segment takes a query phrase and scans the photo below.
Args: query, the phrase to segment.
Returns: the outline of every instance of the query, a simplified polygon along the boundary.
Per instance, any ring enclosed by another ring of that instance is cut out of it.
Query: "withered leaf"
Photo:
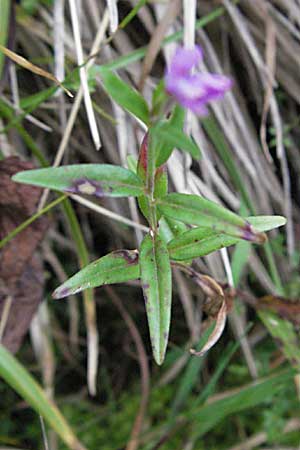
[[[217,314],[216,321],[214,328],[207,341],[203,348],[198,352],[193,349],[189,350],[191,354],[197,356],[204,356],[207,351],[211,349],[216,343],[220,338],[224,330],[226,322],[227,314],[227,310],[226,301],[224,300]]]
[[[203,308],[204,312],[208,315],[209,319],[208,320],[210,324],[212,318],[215,319],[215,325],[204,346],[199,352],[193,349],[189,350],[191,354],[197,356],[203,356],[214,346],[221,336],[224,330],[226,322],[228,310],[227,301],[222,288],[219,283],[218,283],[211,277],[197,273],[196,271],[192,270],[192,278],[203,291],[207,297],[204,303]]]
[[[0,321],[2,316],[5,300],[9,296],[13,299],[2,339],[2,343],[12,352],[17,351],[30,325],[31,320],[42,298],[43,280],[43,269],[41,259],[34,254],[48,227],[49,221],[46,217],[41,217],[21,232],[0,251]],[[0,162],[0,240],[35,212],[41,193],[41,189],[16,183],[11,180],[11,176],[19,171],[33,168],[32,164],[23,162],[18,157],[10,157]]]
[[[38,75],[51,80],[63,89],[69,97],[73,98],[73,94],[67,89],[63,86],[63,85],[54,75],[47,71],[31,63],[23,57],[19,55],[11,50],[5,47],[0,44],[0,51],[4,53],[6,56],[19,65],[24,68]]]

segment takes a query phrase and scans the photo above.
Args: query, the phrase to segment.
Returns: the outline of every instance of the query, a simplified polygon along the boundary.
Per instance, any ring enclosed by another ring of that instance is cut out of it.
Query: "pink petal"
[[[223,75],[206,73],[204,74],[198,74],[197,77],[198,83],[201,84],[209,91],[217,93],[224,93],[231,88],[233,83],[231,79]]]
[[[166,88],[167,92],[175,96],[179,101],[188,100],[196,100],[206,95],[206,88],[200,83],[194,82],[193,78],[189,76],[185,77],[174,76],[170,74],[166,78]]]
[[[182,47],[177,48],[170,65],[169,73],[179,76],[184,76],[188,75],[190,70],[202,59],[203,55],[202,50],[200,46],[195,46],[191,49],[189,49]]]

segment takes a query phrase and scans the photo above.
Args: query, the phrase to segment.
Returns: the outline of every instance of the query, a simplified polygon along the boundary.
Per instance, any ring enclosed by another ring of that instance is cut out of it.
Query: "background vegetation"
[[[59,301],[51,299],[52,291],[81,267],[117,248],[136,248],[144,235],[143,222],[133,199],[69,201],[53,193],[34,196],[32,190],[15,200],[7,181],[20,163],[13,159],[13,167],[1,165],[0,233],[0,293],[1,317],[0,336],[16,354],[18,362],[0,346],[0,399],[0,448],[23,449],[102,449],[215,449],[298,448],[300,440],[299,316],[299,178],[300,6],[296,0],[197,1],[196,41],[205,50],[204,66],[211,72],[224,72],[234,79],[234,88],[223,101],[212,105],[209,118],[202,121],[191,115],[187,126],[203,154],[199,163],[176,152],[168,163],[171,190],[203,195],[241,214],[280,214],[288,218],[287,226],[269,233],[269,243],[262,248],[245,242],[197,260],[197,269],[236,290],[226,289],[233,306],[222,338],[204,358],[190,357],[189,348],[201,348],[207,338],[206,317],[202,310],[205,295],[183,274],[175,271],[173,287],[174,294],[170,340],[165,363],[159,368],[152,359],[143,299],[138,281],[102,288]],[[128,165],[128,154],[136,158],[144,132],[139,123],[113,103],[104,91],[99,74],[103,65],[115,69],[124,80],[137,88],[143,83],[145,96],[148,101],[153,85],[159,81],[176,47],[193,27],[193,17],[183,14],[182,1],[118,1],[120,28],[112,34],[114,2],[98,0],[78,1],[77,8],[81,39],[77,40],[71,6],[73,2],[24,0],[17,2],[0,0],[0,43],[63,81],[76,98],[70,98],[50,80],[5,60],[0,52],[0,148],[1,164],[13,155],[38,167],[71,163],[104,163]],[[91,116],[87,114],[78,68],[89,57],[88,83],[96,124],[102,144],[100,151],[95,150],[95,131],[91,134]],[[32,314],[43,299],[24,341],[26,326],[20,320]],[[15,228],[42,211],[42,218],[23,231]],[[9,273],[4,268],[13,250],[15,258]],[[28,372],[43,386],[44,393],[34,384]],[[59,410],[50,408],[47,399],[54,400]],[[153,53],[154,41],[160,49],[156,57]],[[22,271],[17,273],[17,262],[22,264]],[[77,56],[80,43],[84,54]]]

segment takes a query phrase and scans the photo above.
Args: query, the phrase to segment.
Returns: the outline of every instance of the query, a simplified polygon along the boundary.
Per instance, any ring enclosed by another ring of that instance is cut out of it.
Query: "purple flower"
[[[183,106],[191,110],[198,115],[206,115],[208,112],[206,105],[209,102],[223,97],[226,91],[230,89],[232,85],[232,80],[225,76],[217,74],[203,73],[191,73],[192,68],[203,58],[203,52],[199,46],[196,46],[192,49],[188,49],[179,47],[174,56],[165,77],[166,91],[175,98]]]

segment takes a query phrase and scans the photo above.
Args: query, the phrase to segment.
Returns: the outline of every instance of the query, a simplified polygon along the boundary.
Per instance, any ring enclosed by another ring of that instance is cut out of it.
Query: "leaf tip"
[[[70,289],[66,287],[60,286],[52,293],[52,297],[55,299],[60,299],[69,296],[71,292],[70,293]]]
[[[243,226],[242,239],[255,243],[260,244],[266,243],[267,239],[268,239],[266,234],[263,232],[261,232],[252,227],[252,226],[248,221],[244,227]]]
[[[162,352],[157,352],[153,351],[156,350],[152,348],[153,354],[154,359],[157,365],[160,366],[163,364],[165,357],[165,352],[161,353]]]
[[[19,176],[18,175],[23,172],[19,172],[19,173],[14,174],[11,178],[12,181],[17,182],[21,182],[19,180]]]

